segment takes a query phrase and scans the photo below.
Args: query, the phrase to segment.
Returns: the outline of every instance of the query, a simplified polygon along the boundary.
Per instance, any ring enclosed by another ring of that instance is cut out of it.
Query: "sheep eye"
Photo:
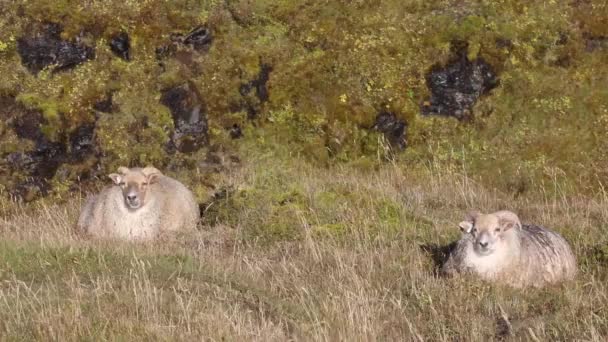
[[[142,186],[147,186],[148,184],[149,183],[146,182],[142,183]]]
[[[495,232],[499,232],[502,230],[499,228],[495,228]]]
[[[123,187],[121,186],[125,186],[125,182],[121,182],[120,181],[119,186]]]

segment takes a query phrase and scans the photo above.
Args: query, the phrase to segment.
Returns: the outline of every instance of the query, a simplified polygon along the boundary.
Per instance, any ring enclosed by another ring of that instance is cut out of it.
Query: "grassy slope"
[[[44,201],[22,209],[0,200],[0,339],[125,339],[129,338],[242,340],[337,339],[486,340],[501,337],[507,316],[515,339],[602,340],[608,336],[606,284],[608,278],[607,199],[601,185],[608,181],[605,138],[608,126],[606,50],[586,52],[583,33],[606,37],[606,5],[599,2],[542,2],[527,7],[516,1],[398,1],[348,2],[237,1],[200,3],[189,1],[93,1],[79,7],[68,1],[2,2],[0,8],[14,15],[0,17],[0,94],[15,96],[22,104],[42,110],[46,116],[61,116],[67,127],[45,127],[46,131],[69,130],[94,116],[89,107],[111,89],[120,111],[98,121],[98,143],[108,156],[101,164],[158,162],[168,158],[160,147],[168,133],[157,128],[171,125],[167,109],[157,104],[161,88],[189,79],[199,87],[209,107],[212,142],[224,142],[227,134],[222,128],[244,120],[244,112],[229,113],[231,105],[242,100],[237,88],[257,75],[260,58],[274,65],[269,82],[270,98],[258,120],[264,129],[245,124],[246,140],[225,144],[243,157],[244,166],[221,176],[229,197],[210,203],[199,233],[172,237],[148,246],[82,240],[71,232],[81,201],[74,199],[57,206]],[[518,212],[523,220],[554,227],[571,242],[583,271],[575,282],[542,290],[520,291],[466,279],[435,279],[431,250],[457,238],[456,224],[470,207],[485,210],[508,208]],[[471,57],[482,56],[500,70],[501,85],[476,105],[474,122],[462,123],[443,118],[422,118],[416,113],[427,94],[423,73],[436,62],[447,60],[451,39],[468,39]],[[97,48],[97,58],[66,74],[31,76],[20,64],[15,41],[33,20],[55,20],[66,24],[66,37],[74,36],[85,26]],[[154,48],[166,41],[169,31],[185,31],[206,20],[214,27],[215,42],[207,55],[197,57],[191,66],[169,61],[162,76],[154,57]],[[384,152],[377,136],[352,126],[368,127],[382,102],[409,121],[409,149],[391,162],[379,162]],[[130,31],[135,61],[128,64],[113,57],[106,44],[110,35],[121,28]],[[144,113],[157,130],[144,136],[142,145],[131,142],[126,128]],[[31,148],[2,125],[2,152]],[[201,187],[200,179],[187,170],[176,175],[192,186]],[[510,51],[495,46],[495,38],[511,39],[513,46]],[[327,147],[336,159],[328,159]]]
[[[333,1],[160,1],[40,1],[5,1],[0,8],[10,14],[0,19],[0,96],[14,96],[22,105],[42,111],[48,122],[43,128],[51,140],[75,129],[79,124],[93,120],[92,105],[112,91],[116,113],[100,115],[96,131],[97,144],[104,155],[100,164],[109,170],[122,163],[166,165],[171,157],[163,149],[173,125],[167,108],[159,104],[161,89],[188,81],[197,86],[208,108],[211,142],[231,147],[226,128],[240,122],[246,136],[260,126],[272,123],[287,137],[298,142],[294,149],[312,158],[334,161],[351,160],[378,152],[377,134],[367,132],[377,114],[384,106],[408,121],[408,151],[401,157],[412,164],[430,161],[458,169],[466,162],[471,172],[489,186],[512,192],[524,192],[537,185],[558,180],[570,193],[590,192],[608,180],[605,138],[608,130],[606,48],[608,6],[602,1],[555,1],[524,4],[519,1]],[[501,85],[476,104],[472,122],[462,124],[451,119],[420,117],[419,106],[429,97],[424,75],[432,66],[450,59],[450,42],[457,39],[469,42],[469,58],[484,57],[499,73]],[[66,40],[84,31],[82,40],[96,48],[96,58],[66,73],[32,75],[21,65],[16,46],[17,39],[31,30],[34,22],[62,22]],[[159,67],[154,50],[168,41],[171,32],[186,32],[204,22],[212,29],[214,38],[209,52],[192,55],[185,51],[180,58],[166,60],[164,68]],[[239,87],[257,77],[262,63],[271,65],[268,102],[261,105],[254,95],[241,96]],[[131,34],[133,62],[124,62],[112,54],[107,42],[120,29]],[[15,137],[10,130],[0,126],[1,154],[31,148],[31,143]],[[60,172],[54,183],[59,192],[77,177],[80,166],[69,166],[70,178]],[[247,122],[244,102],[260,111],[254,126]],[[204,151],[183,158],[198,161],[204,159]],[[588,50],[589,38],[598,40],[596,50]],[[145,115],[148,128],[139,126]],[[183,172],[182,177],[196,177],[191,173]],[[132,135],[133,126],[142,133]]]
[[[538,194],[516,199],[500,192],[490,191],[460,173],[430,167],[411,172],[398,163],[367,171],[347,166],[324,169],[277,150],[272,154],[251,155],[242,169],[230,175],[228,197],[210,203],[200,232],[165,237],[157,243],[140,245],[82,240],[71,232],[81,202],[75,198],[67,205],[57,206],[43,202],[31,207],[16,209],[0,223],[0,336],[10,340],[53,337],[61,339],[162,339],[263,340],[310,339],[385,340],[389,339],[426,340],[493,340],[505,335],[504,315],[508,318],[512,338],[550,340],[601,340],[608,335],[606,284],[608,277],[608,256],[605,224],[608,214],[606,197],[569,197]],[[522,291],[487,284],[474,279],[436,279],[432,251],[458,237],[456,225],[467,208],[490,210],[503,207],[515,209],[523,219],[556,228],[571,242],[583,272],[574,282],[539,290]]]

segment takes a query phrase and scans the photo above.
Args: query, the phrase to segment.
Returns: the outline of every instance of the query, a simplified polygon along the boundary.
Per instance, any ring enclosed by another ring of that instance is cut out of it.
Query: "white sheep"
[[[565,280],[573,279],[577,273],[576,259],[565,239],[557,233],[541,226],[533,225],[522,225],[517,215],[509,211],[499,211],[491,214],[483,214],[476,212],[469,213],[465,221],[461,222],[459,226],[463,234],[441,269],[442,273],[448,275],[460,273],[475,273],[485,280],[503,282],[514,287],[533,286],[537,287]]]
[[[78,222],[78,229],[87,234],[97,237],[110,237],[131,240],[144,240],[154,238],[160,233],[166,231],[176,231],[182,229],[194,229],[199,219],[199,209],[193,194],[183,184],[176,180],[164,175],[154,167],[138,168],[119,167],[117,172],[109,175],[114,184],[104,189],[98,194],[88,198],[81,212]]]

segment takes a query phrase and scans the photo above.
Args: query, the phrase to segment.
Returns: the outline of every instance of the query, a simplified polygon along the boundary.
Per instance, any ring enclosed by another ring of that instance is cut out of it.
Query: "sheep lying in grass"
[[[442,273],[447,275],[459,273],[472,272],[487,280],[501,282],[516,287],[532,286],[539,287],[544,285],[574,278],[577,272],[576,260],[568,244],[563,237],[557,233],[540,226],[532,225],[522,225],[517,215],[509,211],[500,211],[490,214],[470,213],[465,220],[458,225],[464,234],[459,241],[442,268]]]
[[[142,240],[154,238],[162,231],[176,231],[182,229],[191,229],[195,227],[199,218],[199,210],[193,194],[180,182],[164,175],[154,167],[138,168],[119,167],[118,172],[109,175],[115,184],[104,189],[99,194],[89,197],[81,212],[78,222],[78,228],[84,233],[98,237],[112,237],[130,240]]]

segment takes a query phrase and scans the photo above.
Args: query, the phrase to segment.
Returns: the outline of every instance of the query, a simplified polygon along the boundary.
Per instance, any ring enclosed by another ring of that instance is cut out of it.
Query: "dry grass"
[[[250,165],[228,178],[232,189],[226,198],[209,203],[206,222],[198,232],[166,237],[155,243],[141,244],[86,240],[72,233],[82,199],[74,199],[60,206],[42,202],[26,208],[4,203],[3,212],[10,212],[0,222],[0,336],[4,340],[97,340],[101,339],[174,340],[392,340],[475,341],[498,340],[568,340],[601,341],[608,337],[608,241],[605,224],[608,214],[607,198],[600,190],[595,197],[568,198],[561,196],[558,188],[550,193],[540,191],[519,199],[484,188],[460,172],[444,173],[433,167],[406,170],[402,165],[387,165],[374,172],[362,172],[346,166],[322,169],[294,160],[285,165],[268,157],[250,161]],[[455,224],[470,207],[485,210],[509,208],[518,212],[523,219],[558,229],[572,244],[583,271],[575,281],[546,289],[516,290],[466,278],[442,279],[433,274],[442,247],[459,236]]]

